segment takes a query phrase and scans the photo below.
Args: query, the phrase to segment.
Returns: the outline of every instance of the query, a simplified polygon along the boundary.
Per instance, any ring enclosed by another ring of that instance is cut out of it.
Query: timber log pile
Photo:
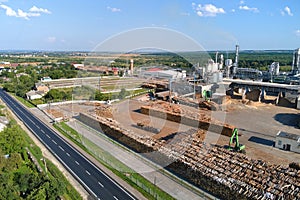
[[[182,142],[171,143],[160,148],[159,151],[163,153],[173,160],[174,162],[168,166],[170,170],[218,196],[224,199],[300,199],[300,170],[287,166],[275,165],[271,165],[261,160],[256,160],[249,158],[245,155],[234,152],[230,152],[222,147],[216,146],[207,146],[198,140],[193,138],[191,143],[188,146],[186,137]]]
[[[167,138],[160,140],[154,139],[150,137],[138,135],[131,131],[121,127],[119,123],[111,119],[100,117],[95,117],[80,113],[79,120],[95,128],[101,128],[104,133],[134,150],[138,152],[146,152],[145,156],[181,177],[223,199],[283,199],[287,200],[300,199],[300,171],[294,163],[292,166],[272,165],[260,160],[255,160],[250,158],[243,154],[236,153],[215,145],[208,145],[202,142],[205,135],[204,130],[190,130],[186,132],[177,133],[174,137],[175,141],[170,142]]]
[[[216,103],[212,101],[202,101],[198,99],[196,100],[191,100],[187,98],[181,97],[173,97],[173,101],[174,100],[180,104],[185,105],[196,108],[200,108],[210,110],[216,111],[221,110],[220,106]]]
[[[157,117],[168,120],[198,128],[205,130],[207,130],[231,137],[234,126],[224,123],[222,123],[214,119],[210,119],[212,117],[204,113],[190,111],[186,109],[182,109],[182,107],[178,105],[174,104],[170,104],[162,101],[158,101],[147,106],[142,106],[141,109],[141,113],[152,116]]]

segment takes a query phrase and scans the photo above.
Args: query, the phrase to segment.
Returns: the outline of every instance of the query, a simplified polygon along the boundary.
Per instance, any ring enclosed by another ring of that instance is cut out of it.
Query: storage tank
[[[218,81],[218,73],[216,72],[212,74],[212,83],[217,83]]]
[[[226,59],[225,62],[225,66],[227,66],[227,67],[232,65],[232,59]]]
[[[222,82],[223,80],[223,73],[222,72],[218,72],[218,82]]]

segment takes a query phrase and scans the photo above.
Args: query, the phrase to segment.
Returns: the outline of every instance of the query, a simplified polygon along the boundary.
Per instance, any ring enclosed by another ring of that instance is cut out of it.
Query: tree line
[[[32,160],[28,153],[29,149],[39,162],[42,155],[40,149],[37,148],[28,137],[24,131],[17,125],[15,121],[11,121],[7,128],[0,132],[0,199],[22,199],[31,200],[60,199],[63,197],[77,199],[81,198],[77,192],[66,181],[62,174],[57,174],[57,170],[52,163],[47,160],[48,172],[44,171],[39,171],[36,164]]]

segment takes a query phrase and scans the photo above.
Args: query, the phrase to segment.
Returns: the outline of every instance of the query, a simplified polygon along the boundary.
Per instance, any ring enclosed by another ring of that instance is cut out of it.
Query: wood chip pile
[[[101,106],[96,106],[95,109],[96,115],[101,116],[99,117],[113,118],[113,110],[111,106],[109,105],[99,105]]]
[[[107,105],[102,103],[94,102],[83,102],[85,103],[80,103],[80,105],[90,106],[92,107],[91,111],[96,113],[96,115],[107,118],[113,118],[113,107],[111,105]]]

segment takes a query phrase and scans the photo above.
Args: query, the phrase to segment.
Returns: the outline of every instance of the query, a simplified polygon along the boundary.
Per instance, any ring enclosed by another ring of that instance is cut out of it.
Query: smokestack
[[[235,61],[236,67],[238,67],[238,63],[239,51],[239,45],[236,45],[236,54]]]
[[[224,57],[222,53],[220,56],[220,60],[219,69],[222,69],[223,67],[224,61]]]
[[[133,70],[134,60],[132,58],[130,61],[130,72],[132,76],[133,74]]]

